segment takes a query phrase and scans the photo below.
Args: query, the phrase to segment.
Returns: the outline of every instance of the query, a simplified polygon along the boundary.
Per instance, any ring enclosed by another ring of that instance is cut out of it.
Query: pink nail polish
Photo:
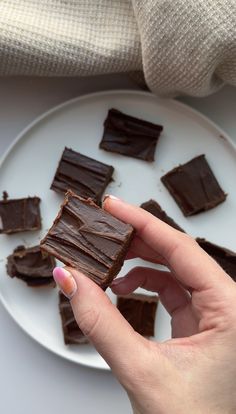
[[[67,298],[71,299],[74,295],[77,289],[77,286],[75,280],[70,272],[63,268],[57,267],[53,270],[53,276],[55,281],[62,292]]]
[[[124,278],[122,277],[120,277],[114,280],[113,281],[111,285],[112,286],[116,286],[120,284],[124,281]]]
[[[113,200],[121,200],[119,198],[113,195],[107,194],[106,194],[103,199],[103,203],[109,198]]]

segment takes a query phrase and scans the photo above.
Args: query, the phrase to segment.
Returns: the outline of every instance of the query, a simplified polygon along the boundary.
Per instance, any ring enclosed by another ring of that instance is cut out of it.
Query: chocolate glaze
[[[71,307],[70,302],[60,291],[59,294],[59,308],[61,319],[64,338],[64,341],[66,345],[71,344],[85,344],[89,342],[79,327],[74,317],[74,315]]]
[[[47,235],[41,242],[41,249],[56,257],[64,263],[78,269],[104,289],[108,286],[120,270],[134,233],[134,230],[131,225],[124,223],[97,206],[92,200],[86,200],[69,191],[66,196],[59,213]]]
[[[166,223],[172,227],[182,232],[185,232],[172,218],[168,216],[164,210],[162,210],[161,206],[154,200],[150,199],[149,201],[142,203],[140,207],[147,211],[153,215]]]
[[[102,195],[106,187],[112,179],[114,168],[99,161],[93,159],[67,148],[65,148],[60,161],[53,181],[51,187],[53,190],[64,193],[70,189],[82,197],[93,199],[96,203],[100,203]]]
[[[236,281],[236,253],[228,249],[214,244],[208,241],[203,238],[197,238],[196,240],[202,249],[206,251],[224,270],[225,272],[229,274],[234,281]]]
[[[37,230],[41,229],[41,222],[40,209],[39,204],[41,200],[37,197],[31,197],[19,199],[14,199],[10,200],[5,197],[0,203],[0,233],[10,234],[27,231]]]
[[[40,248],[40,246],[35,246],[30,248],[26,248],[23,246],[19,246],[14,250],[13,254],[9,255],[7,259],[7,272],[10,277],[16,277],[26,282],[29,286],[36,287],[49,285],[54,287],[55,285],[52,275],[53,270],[56,265],[55,259],[47,254],[46,253],[42,255]]]
[[[119,310],[125,319],[129,322],[133,329],[142,335],[147,337],[154,336],[154,332],[155,318],[158,301],[158,296],[152,296],[140,294],[132,294],[125,296],[118,296],[117,306]]]
[[[205,158],[205,155],[201,155],[194,158],[185,164],[179,166],[170,171],[160,179],[167,188],[179,206],[185,216],[190,216],[213,208],[224,201],[225,201],[227,195],[224,193],[216,179],[208,163]]]
[[[155,124],[127,115],[115,109],[110,109],[107,117],[104,123],[104,133],[99,147],[107,151],[116,152],[124,155],[149,161],[154,161],[154,155],[157,142],[163,127],[160,125]]]

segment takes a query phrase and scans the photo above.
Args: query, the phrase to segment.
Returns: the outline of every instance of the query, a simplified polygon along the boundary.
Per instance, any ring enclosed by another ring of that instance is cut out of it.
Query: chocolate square
[[[185,232],[172,218],[168,216],[164,210],[162,210],[161,206],[154,200],[150,199],[150,200],[141,204],[140,207],[147,211],[159,219],[163,221],[172,227],[182,232]]]
[[[64,336],[64,341],[66,345],[73,344],[85,344],[89,342],[88,340],[79,327],[74,317],[74,316],[69,299],[67,299],[60,291],[59,294],[59,310],[61,318],[63,334]]]
[[[124,155],[148,161],[154,161],[154,155],[157,142],[160,135],[163,129],[163,126],[139,119],[125,114],[115,109],[110,109],[106,119],[104,122],[104,132],[99,147],[107,151],[114,152]]]
[[[7,272],[10,277],[16,277],[26,282],[28,286],[34,287],[49,286],[55,287],[55,283],[52,274],[53,270],[56,265],[55,259],[47,254],[42,254],[41,251],[40,246],[36,246],[29,248],[23,246],[19,246],[14,250],[12,254],[7,257]]]
[[[76,268],[90,278],[102,288],[106,289],[120,270],[134,234],[134,230],[131,225],[124,223],[111,215],[99,207],[90,199],[86,200],[69,191],[66,196],[58,215],[55,220],[53,225],[45,237],[41,242],[41,249],[54,256],[67,265]]]
[[[154,336],[155,319],[158,301],[158,296],[152,296],[141,294],[132,294],[125,296],[118,296],[117,307],[124,318],[128,321],[135,331],[144,336],[149,337]]]
[[[41,201],[39,197],[27,197],[29,198],[13,199],[4,199],[0,201],[0,233],[9,234],[20,232],[30,231],[37,230],[41,229],[41,220],[39,203]]]
[[[206,251],[224,270],[236,283],[236,253],[228,249],[214,244],[208,241],[203,238],[197,238],[196,240],[202,249]]]
[[[85,198],[90,198],[97,203],[100,204],[102,196],[106,187],[112,179],[114,168],[99,161],[93,159],[67,148],[65,148],[60,161],[54,178],[51,187],[52,190],[64,193],[69,189],[73,191],[78,195]]]
[[[175,200],[185,216],[190,216],[213,208],[224,201],[225,201],[227,195],[224,193],[214,175],[204,155],[201,155],[194,158],[188,162],[173,169],[161,178],[161,180]]]

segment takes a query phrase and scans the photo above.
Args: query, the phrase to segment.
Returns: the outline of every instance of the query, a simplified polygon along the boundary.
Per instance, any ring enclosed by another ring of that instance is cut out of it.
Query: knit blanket
[[[167,96],[185,94],[196,96],[204,96],[217,90],[225,83],[236,85],[236,0],[29,0],[0,0],[0,75],[73,76],[79,76],[123,72],[138,74],[143,73],[147,87],[156,94]]]

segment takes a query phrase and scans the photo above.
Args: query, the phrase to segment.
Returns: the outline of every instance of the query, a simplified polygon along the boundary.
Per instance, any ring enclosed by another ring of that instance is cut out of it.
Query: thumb
[[[93,344],[123,384],[130,381],[134,373],[134,368],[138,370],[138,366],[142,371],[147,362],[148,354],[149,342],[135,331],[123,317],[118,310],[112,303],[104,291],[91,280],[75,269],[66,267],[66,269],[60,268],[55,268],[53,274],[55,280],[64,294],[70,298],[75,318],[80,328]]]

